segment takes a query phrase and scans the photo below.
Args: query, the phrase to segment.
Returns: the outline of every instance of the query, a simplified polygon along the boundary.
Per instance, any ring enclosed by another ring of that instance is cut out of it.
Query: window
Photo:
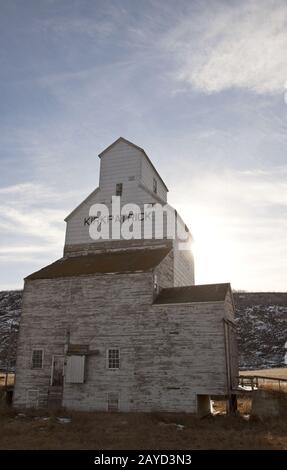
[[[113,412],[117,412],[119,409],[119,397],[118,393],[112,392],[114,393],[108,393],[108,411]]]
[[[157,193],[157,181],[154,177],[153,182],[153,192],[156,193]]]
[[[32,352],[32,369],[42,369],[43,365],[43,350],[41,349],[34,349]]]
[[[117,183],[116,186],[116,196],[121,196],[122,194],[123,188],[123,184],[121,183]]]
[[[118,349],[108,349],[108,368],[111,369],[119,369],[120,367],[120,350]]]

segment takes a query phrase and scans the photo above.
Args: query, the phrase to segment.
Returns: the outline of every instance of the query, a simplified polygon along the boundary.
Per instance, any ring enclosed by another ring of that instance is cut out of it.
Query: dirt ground
[[[262,420],[248,419],[250,404],[248,400],[239,400],[239,416],[228,416],[221,414],[224,408],[224,402],[215,402],[214,409],[220,414],[201,419],[191,415],[158,413],[146,414],[94,412],[59,412],[50,413],[37,411],[20,413],[8,408],[0,410],[0,449],[142,449],[283,449],[287,450],[287,419],[274,419]],[[59,420],[59,417],[70,418],[66,420]]]

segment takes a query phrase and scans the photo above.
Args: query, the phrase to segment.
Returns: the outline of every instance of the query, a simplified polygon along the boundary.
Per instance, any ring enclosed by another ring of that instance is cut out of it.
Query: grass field
[[[0,409],[0,449],[129,449],[252,449],[287,449],[287,418],[249,419],[251,400],[245,397],[238,400],[238,416],[228,416],[224,414],[226,402],[222,401],[214,401],[214,411],[219,414],[202,419],[193,415],[158,413],[149,414],[139,413],[64,412],[30,411],[24,410],[22,414],[6,406],[3,399]],[[59,416],[69,418],[69,423],[58,420]],[[270,369],[269,376],[274,377],[274,370]],[[287,373],[287,369],[279,369],[280,373]],[[257,371],[260,376],[264,371]],[[249,371],[252,376],[255,371]],[[9,383],[13,379],[9,377]]]
[[[245,371],[241,371],[239,375],[245,375],[254,376],[256,375],[268,378],[269,377],[281,379],[287,379],[287,368],[283,367],[285,368],[278,368],[262,369]]]
[[[139,449],[269,449],[287,449],[287,419],[248,420],[244,414],[249,411],[250,407],[248,400],[239,401],[240,416],[233,416],[219,415],[202,419],[191,415],[158,413],[150,414],[83,412],[61,413],[33,412],[26,412],[22,415],[11,409],[3,409],[0,413],[0,449]],[[224,403],[218,402],[214,404],[216,410],[222,411]],[[58,417],[69,417],[71,422],[59,422]]]

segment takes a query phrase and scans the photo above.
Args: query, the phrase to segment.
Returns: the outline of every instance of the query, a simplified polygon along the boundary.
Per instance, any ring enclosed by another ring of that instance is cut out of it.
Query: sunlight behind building
[[[240,268],[240,247],[236,239],[230,236],[231,229],[228,226],[228,220],[224,219],[222,215],[209,213],[205,208],[196,205],[190,206],[187,204],[180,204],[179,209],[185,219],[194,239],[192,249],[195,261],[195,276],[196,284],[210,283],[215,282],[236,282],[237,286],[240,281],[240,277],[238,271]]]

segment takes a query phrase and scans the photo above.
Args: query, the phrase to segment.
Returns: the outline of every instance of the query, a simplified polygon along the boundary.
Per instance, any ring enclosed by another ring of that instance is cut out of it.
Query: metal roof
[[[122,273],[144,271],[149,271],[158,265],[170,251],[171,247],[162,247],[164,248],[137,249],[121,251],[102,252],[97,254],[92,254],[62,258],[38,271],[34,272],[26,278],[27,280],[44,279],[68,277],[83,275],[111,273]]]
[[[183,303],[206,302],[224,301],[227,293],[231,289],[229,283],[223,283],[221,284],[211,284],[179,287],[165,288],[161,290],[154,304],[166,304]]]

